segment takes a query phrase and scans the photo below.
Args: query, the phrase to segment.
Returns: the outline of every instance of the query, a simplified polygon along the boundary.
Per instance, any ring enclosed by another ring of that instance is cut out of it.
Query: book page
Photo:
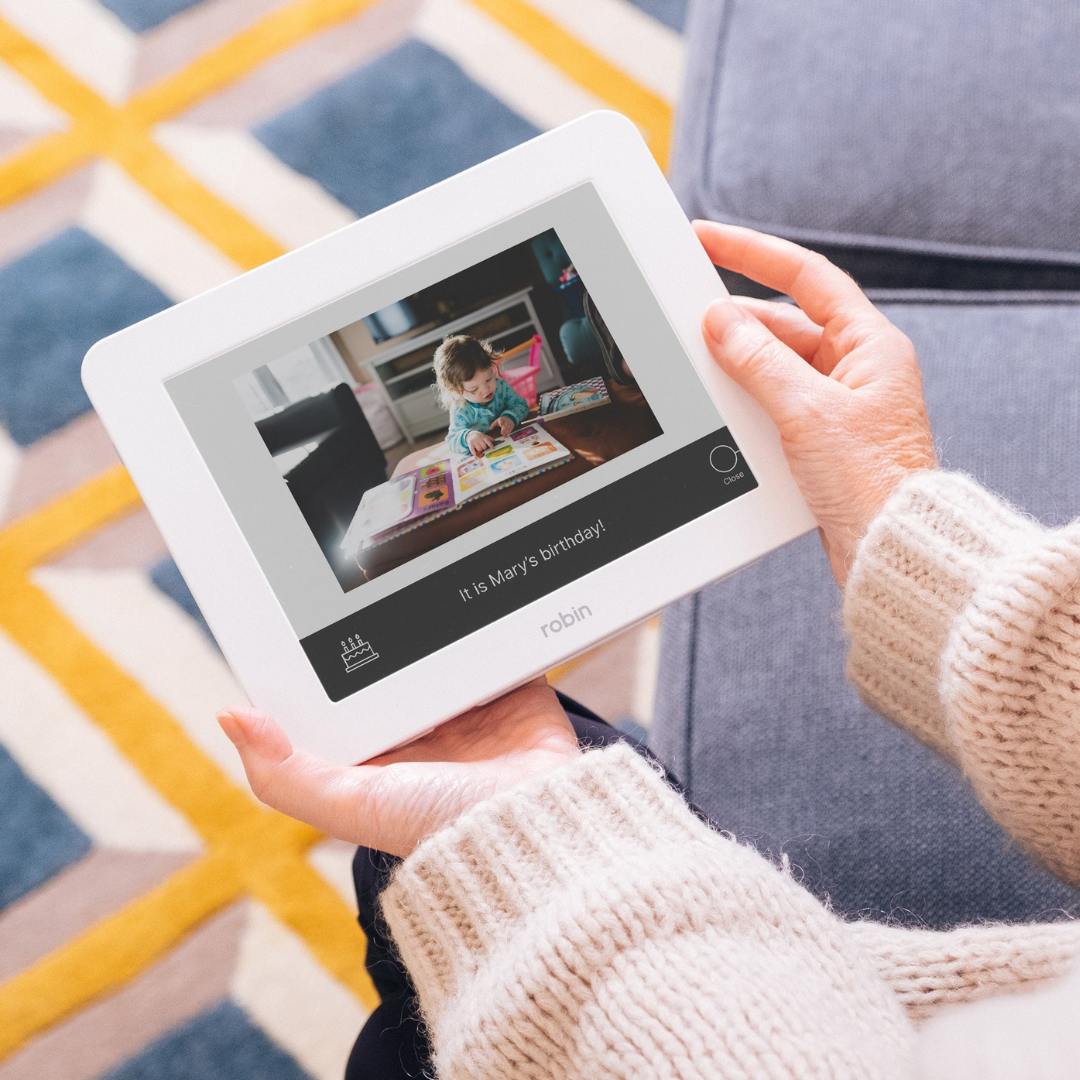
[[[347,555],[373,543],[379,543],[421,520],[440,516],[455,506],[456,498],[451,473],[451,461],[445,460],[418,468],[367,491],[342,544]]]
[[[416,473],[410,473],[371,488],[365,492],[357,511],[341,544],[342,550],[349,554],[354,554],[368,537],[392,527],[405,520],[412,513],[416,478]]]
[[[515,430],[508,437],[500,438],[480,459],[469,455],[455,454],[452,459],[454,488],[458,503],[474,497],[516,478],[520,478],[571,456],[571,452],[538,423],[532,423]]]

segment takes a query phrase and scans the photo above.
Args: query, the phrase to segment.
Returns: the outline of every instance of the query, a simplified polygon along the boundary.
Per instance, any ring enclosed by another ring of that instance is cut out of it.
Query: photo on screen
[[[629,366],[555,231],[551,229],[236,378],[235,386],[283,482],[344,591],[353,589],[611,461],[663,433]]]

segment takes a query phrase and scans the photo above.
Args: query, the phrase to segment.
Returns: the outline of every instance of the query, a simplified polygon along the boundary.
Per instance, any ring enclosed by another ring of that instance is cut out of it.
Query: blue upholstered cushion
[[[687,784],[691,797],[722,826],[772,852],[787,851],[810,887],[848,914],[867,911],[936,927],[977,919],[1029,919],[1063,908],[1080,914],[1080,894],[1036,867],[983,811],[956,770],[864,706],[845,679],[838,595],[816,536],[811,535],[670,609],[665,617],[660,685],[652,744]],[[966,471],[1048,524],[1061,524],[1080,512],[1080,304],[896,304],[884,306],[920,349],[931,416],[944,464]]]
[[[941,4],[933,0],[793,1],[694,0],[686,29],[688,61],[674,156],[673,181],[688,213],[748,224],[820,246],[876,249],[990,261],[1024,260],[1074,269],[1080,265],[1080,62],[1080,6],[1073,0],[1043,0],[1026,4]],[[1077,288],[1075,275],[1065,284],[1044,277],[1026,280],[1024,287]]]

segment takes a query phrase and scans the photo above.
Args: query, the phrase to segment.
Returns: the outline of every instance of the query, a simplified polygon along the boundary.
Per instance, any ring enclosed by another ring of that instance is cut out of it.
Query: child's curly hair
[[[437,394],[441,406],[449,413],[462,401],[464,384],[480,372],[496,365],[496,356],[488,344],[470,335],[459,334],[446,337],[435,350],[433,363],[436,378]]]

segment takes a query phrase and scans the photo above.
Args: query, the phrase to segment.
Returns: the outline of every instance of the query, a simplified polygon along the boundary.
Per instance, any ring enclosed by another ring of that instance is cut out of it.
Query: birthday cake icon
[[[341,656],[347,672],[351,672],[366,664],[378,659],[379,655],[369,643],[357,636],[353,636],[341,642]]]

